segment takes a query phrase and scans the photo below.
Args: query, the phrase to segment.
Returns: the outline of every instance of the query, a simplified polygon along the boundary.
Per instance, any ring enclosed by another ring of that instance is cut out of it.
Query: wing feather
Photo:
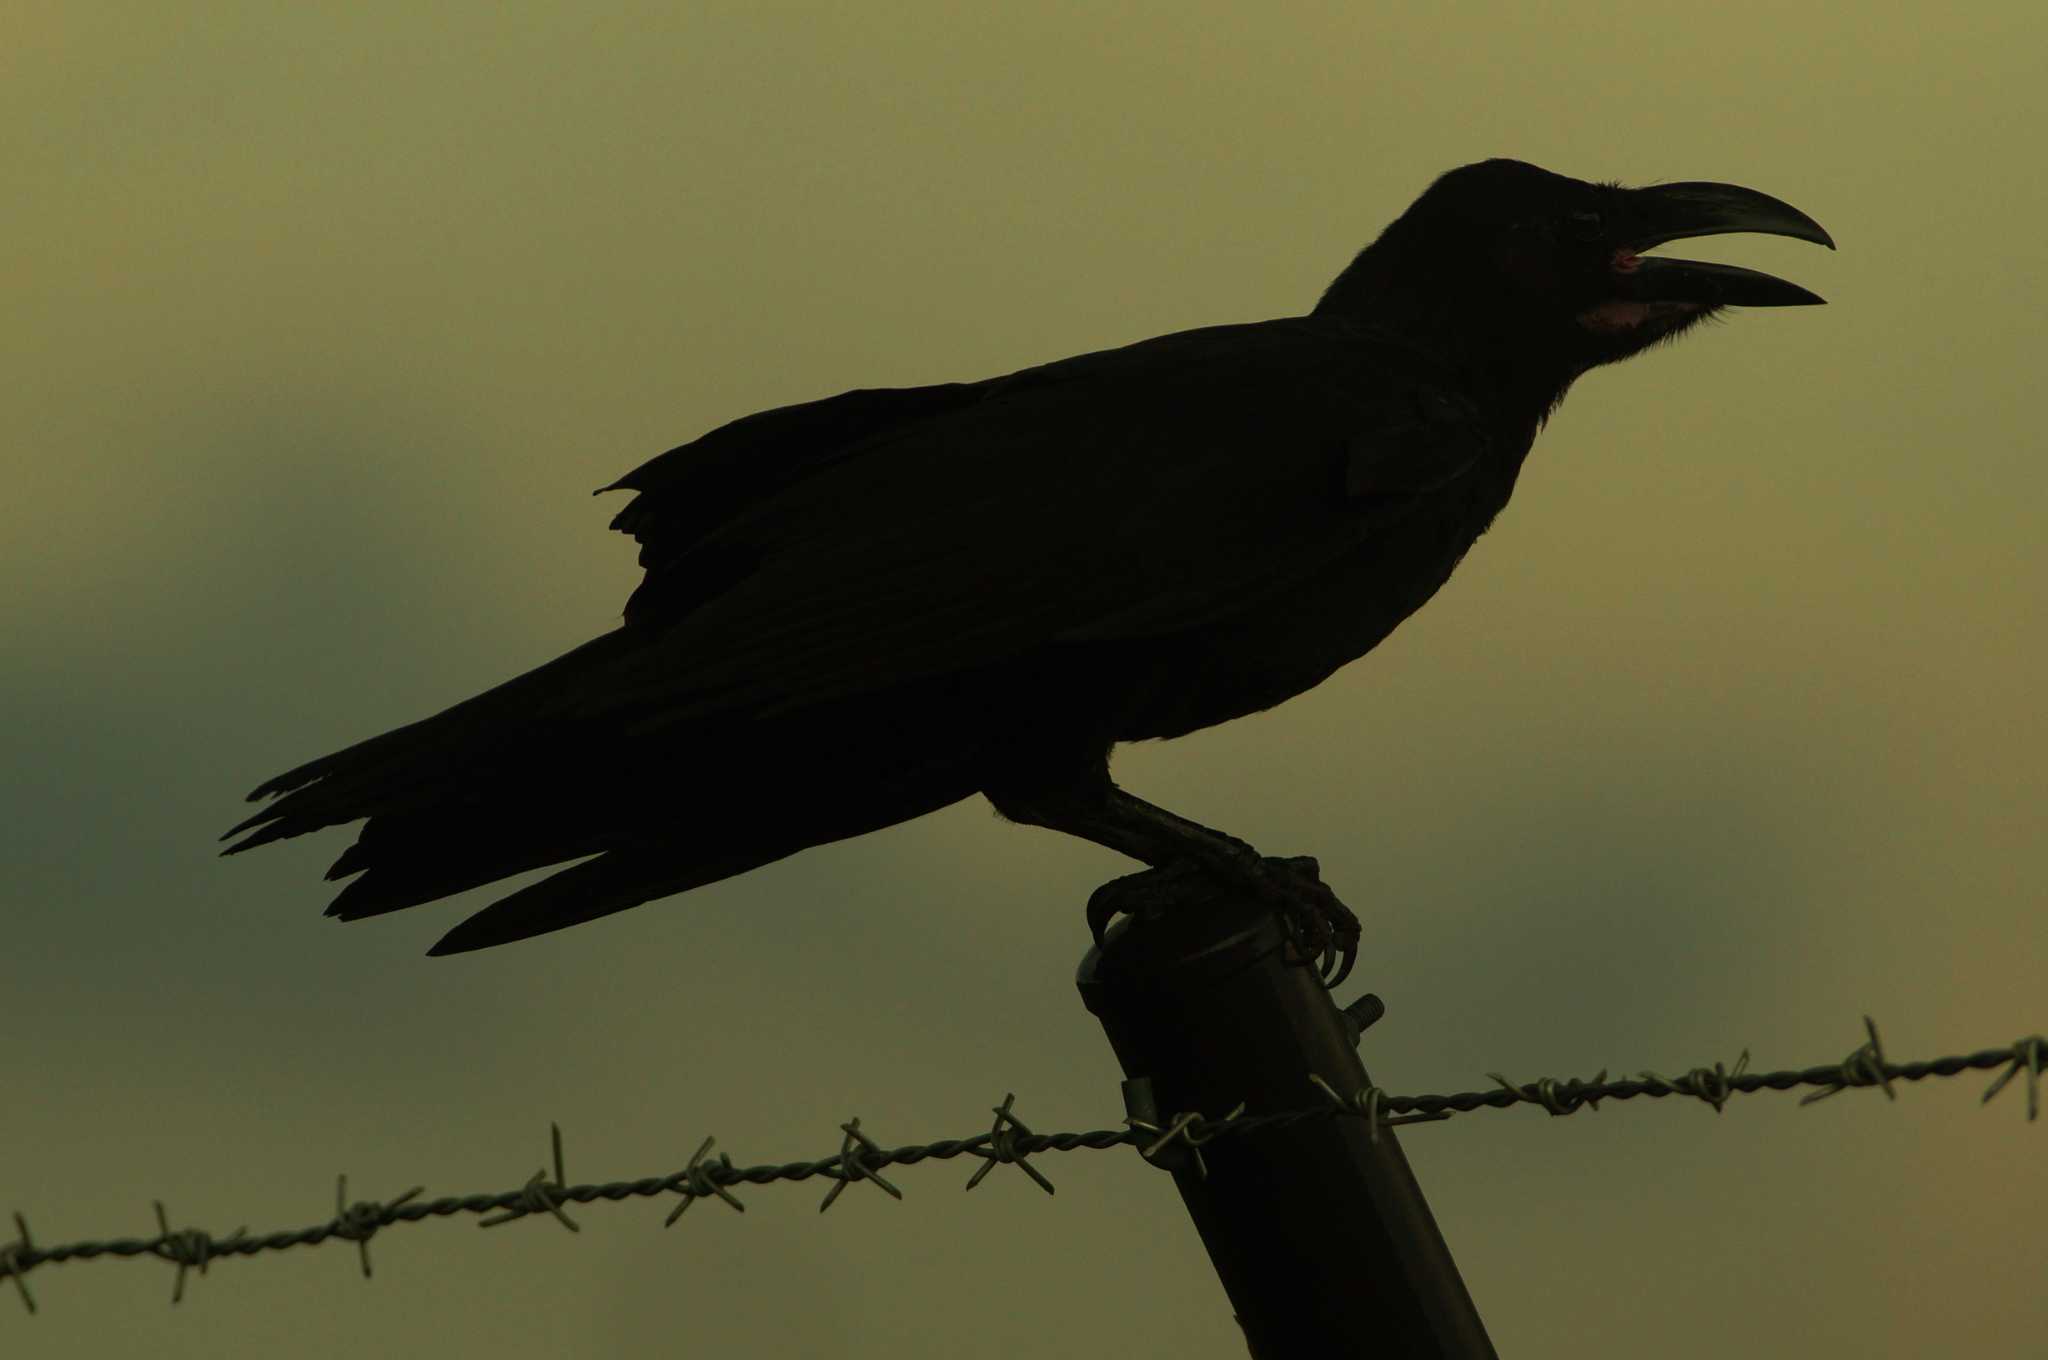
[[[1366,329],[1318,317],[1189,332],[1048,367],[971,405],[899,430],[751,509],[707,538],[706,549],[748,553],[760,567],[654,642],[636,676],[621,675],[603,697],[653,725],[721,710],[772,712],[998,663],[1051,645],[1183,632],[1248,609],[1352,550],[1390,511],[1465,471],[1483,446],[1475,412],[1444,413],[1426,360]]]

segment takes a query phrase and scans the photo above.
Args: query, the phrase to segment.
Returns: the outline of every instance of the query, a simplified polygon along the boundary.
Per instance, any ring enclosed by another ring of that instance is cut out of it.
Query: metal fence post
[[[1190,1149],[1183,1140],[1162,1150],[1158,1160],[1170,1169],[1257,1360],[1303,1357],[1495,1357],[1495,1352],[1391,1128],[1372,1131],[1361,1117],[1332,1117],[1255,1129]],[[1205,882],[1147,873],[1112,885],[1134,914],[1119,918],[1080,966],[1077,982],[1086,1004],[1103,1026],[1129,1079],[1147,1081],[1162,1129],[1184,1111],[1218,1120],[1243,1103],[1245,1116],[1300,1109],[1326,1097],[1309,1079],[1313,1072],[1347,1098],[1369,1083],[1355,1046],[1360,1026],[1334,1004],[1313,966],[1296,958],[1269,906],[1237,900]]]

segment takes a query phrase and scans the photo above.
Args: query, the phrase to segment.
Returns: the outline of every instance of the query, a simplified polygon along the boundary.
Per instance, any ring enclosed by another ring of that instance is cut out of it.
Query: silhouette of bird
[[[1008,819],[1078,835],[1155,867],[1216,877],[1269,899],[1333,983],[1356,956],[1357,921],[1304,860],[1276,860],[1119,789],[1108,772],[1115,744],[1176,736],[1278,705],[1364,654],[1433,595],[1507,501],[1539,428],[1579,375],[1672,338],[1725,307],[1818,304],[1808,290],[1752,270],[1644,254],[1673,239],[1745,231],[1834,244],[1815,221],[1778,199],[1734,185],[1693,182],[1634,188],[1581,181],[1506,159],[1445,173],[1343,270],[1308,315],[1191,330],[970,383],[862,390],[743,417],[661,455],[602,489],[635,493],[611,523],[637,540],[645,573],[616,629],[448,710],[291,769],[249,795],[274,799],[230,832],[232,853],[336,824],[368,819],[327,877],[350,878],[327,912],[349,921],[429,901],[540,867],[579,861],[490,904],[445,935],[436,955],[520,940],[717,881],[810,847],[909,820],[980,792]]]

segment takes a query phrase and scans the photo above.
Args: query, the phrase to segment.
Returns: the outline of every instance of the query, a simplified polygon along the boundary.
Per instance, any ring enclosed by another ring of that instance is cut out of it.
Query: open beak
[[[1686,182],[1626,190],[1627,211],[1612,265],[1618,297],[1640,303],[1686,303],[1710,306],[1776,306],[1821,304],[1825,300],[1810,291],[1768,274],[1731,265],[1640,255],[1642,251],[1673,240],[1739,232],[1779,235],[1814,242],[1834,250],[1834,241],[1816,221],[1779,199],[1736,185],[1708,182]]]

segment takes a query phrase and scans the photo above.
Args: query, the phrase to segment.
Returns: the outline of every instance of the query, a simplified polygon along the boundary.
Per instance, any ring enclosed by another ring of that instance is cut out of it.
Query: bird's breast
[[[1505,503],[1513,479],[1481,478],[1397,515],[1384,515],[1355,547],[1325,569],[1219,622],[1173,638],[1122,644],[1123,706],[1114,734],[1116,741],[1173,737],[1273,707],[1316,686],[1341,667],[1365,655],[1435,595]]]

